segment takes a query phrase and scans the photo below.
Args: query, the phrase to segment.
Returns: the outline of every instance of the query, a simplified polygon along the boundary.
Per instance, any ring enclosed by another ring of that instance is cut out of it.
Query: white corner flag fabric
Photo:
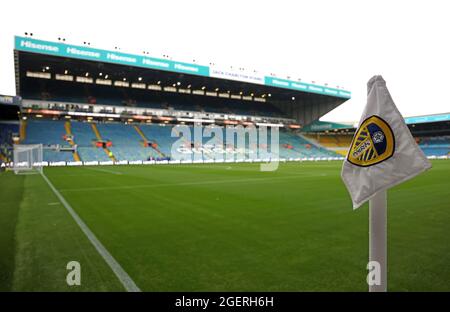
[[[374,76],[368,82],[368,96],[367,103],[342,168],[341,176],[351,196],[354,209],[358,208],[380,191],[386,190],[391,187],[401,183],[431,168],[430,163],[415,141],[406,125],[402,116],[396,107],[387,88],[384,79],[380,76]]]

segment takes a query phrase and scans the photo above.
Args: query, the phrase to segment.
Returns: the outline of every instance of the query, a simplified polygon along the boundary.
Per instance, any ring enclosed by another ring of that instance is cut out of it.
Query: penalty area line
[[[130,292],[139,292],[141,291],[132,279],[97,238],[94,234],[82,220],[70,205],[65,199],[53,185],[43,172],[41,175],[66,209],[92,244],[111,269],[127,291]]]

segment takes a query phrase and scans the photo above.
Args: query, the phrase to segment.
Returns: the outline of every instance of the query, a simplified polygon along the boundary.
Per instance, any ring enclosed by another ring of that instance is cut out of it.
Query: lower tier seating
[[[90,122],[71,121],[71,128],[73,140],[82,161],[107,161],[111,159],[133,161],[155,159],[173,159],[172,149],[175,142],[179,140],[177,127],[169,125],[110,123],[96,123],[94,128]],[[271,136],[269,131],[266,143],[258,139],[256,143],[258,148],[256,153],[261,156],[264,149],[272,152],[271,158],[297,159],[302,158],[318,158],[341,157],[336,148],[345,149],[344,145],[349,144],[349,136],[341,137],[324,137],[327,142],[334,145],[328,148],[315,141],[282,128],[279,132],[279,138],[278,155],[271,147]],[[68,145],[64,138],[65,132],[64,121],[52,120],[27,120],[27,135],[23,143],[28,144],[40,143],[44,145],[44,160],[51,161],[73,161],[73,154],[69,152],[58,151],[49,147],[57,145],[64,146]],[[200,143],[194,141],[194,134],[193,127],[189,126],[192,136],[183,140],[180,145],[184,148],[183,153],[187,155],[185,159],[193,159],[193,155],[201,155],[200,158],[205,160],[217,158],[217,154],[212,153],[212,147],[206,143],[212,138],[203,138]],[[426,155],[433,156],[448,155],[450,150],[450,137],[428,138],[418,138],[418,142]],[[221,131],[225,141],[222,146],[225,150],[228,147],[226,142],[227,132],[226,127],[212,126]],[[249,158],[252,152],[247,137],[244,150],[239,152]],[[108,147],[96,147],[99,140],[109,143]],[[237,143],[235,138],[232,147],[236,149]]]

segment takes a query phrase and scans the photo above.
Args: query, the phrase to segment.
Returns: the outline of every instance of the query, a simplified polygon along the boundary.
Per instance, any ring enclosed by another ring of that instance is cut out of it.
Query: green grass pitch
[[[365,266],[368,260],[368,204],[353,212],[349,196],[340,178],[341,162],[282,163],[276,172],[260,172],[258,164],[238,164],[78,167],[45,168],[46,175],[108,250],[143,291],[367,291]],[[124,291],[121,284],[44,181],[40,175],[17,175],[8,172],[0,174],[0,291]],[[434,161],[432,169],[418,177],[388,191],[388,235],[389,291],[450,291],[450,161]],[[66,263],[73,260],[81,263],[81,286],[66,285]]]

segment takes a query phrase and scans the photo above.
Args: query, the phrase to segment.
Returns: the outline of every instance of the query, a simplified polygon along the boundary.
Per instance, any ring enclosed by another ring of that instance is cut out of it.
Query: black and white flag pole
[[[369,261],[367,265],[369,272],[367,279],[369,291],[374,292],[387,291],[387,190],[392,187],[414,177],[432,167],[430,163],[416,143],[402,117],[395,105],[386,86],[384,79],[380,76],[374,76],[369,80],[367,88],[368,92],[367,102],[347,155],[343,164],[341,176],[351,196],[354,210],[369,200]]]

